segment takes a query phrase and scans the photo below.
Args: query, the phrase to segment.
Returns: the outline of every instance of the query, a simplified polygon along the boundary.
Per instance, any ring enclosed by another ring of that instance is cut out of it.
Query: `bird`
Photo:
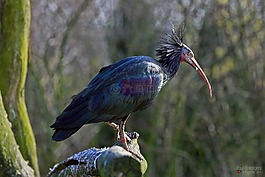
[[[166,34],[160,41],[156,51],[157,59],[147,56],[133,56],[123,59],[122,59],[100,69],[98,73],[81,92],[74,96],[74,97],[70,103],[56,119],[55,123],[49,126],[55,130],[52,139],[55,141],[61,141],[66,139],[78,131],[83,125],[87,124],[105,122],[118,131],[117,136],[121,141],[124,148],[129,151],[127,141],[125,130],[125,125],[127,120],[131,113],[143,110],[150,107],[161,90],[176,74],[179,69],[181,63],[187,63],[193,67],[200,75],[207,85],[210,96],[212,96],[212,89],[207,77],[195,58],[192,50],[187,45],[183,43],[184,31],[184,27],[180,29],[178,35],[173,25],[172,26],[171,32]]]

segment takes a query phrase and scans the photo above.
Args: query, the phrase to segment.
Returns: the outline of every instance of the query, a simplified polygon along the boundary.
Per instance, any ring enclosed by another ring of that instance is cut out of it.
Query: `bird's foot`
[[[107,124],[113,128],[116,132],[116,137],[117,141],[120,140],[120,130],[119,125],[118,125],[113,122],[107,122]]]
[[[120,130],[119,125],[118,125],[113,122],[107,122],[108,125],[114,128],[114,130]]]
[[[120,129],[119,125],[118,125],[113,122],[107,122],[107,124],[113,128],[116,132],[116,138],[118,142],[120,139]],[[125,131],[125,136],[128,141],[131,141],[130,135],[126,132]]]
[[[125,132],[125,124],[128,117],[128,115],[123,117],[119,125],[118,125],[113,122],[107,122],[108,125],[114,128],[115,131],[116,129],[117,135],[117,141],[120,141],[123,148],[129,152],[138,159],[141,160],[143,160],[143,158],[141,157],[136,153],[129,149],[128,144],[127,142],[131,143],[133,139],[138,139],[139,135],[139,134],[135,132],[131,133],[129,133]]]
[[[127,151],[129,152],[139,160],[142,161],[144,159],[136,153],[130,150]]]
[[[130,153],[141,161],[143,160],[143,158],[133,151],[131,150],[130,149],[127,142],[131,142],[133,138],[134,139],[139,137],[139,134],[135,132],[134,133],[136,134],[130,134],[124,131],[122,132],[121,130],[121,135],[122,139],[121,140],[122,146],[126,151],[130,152]]]

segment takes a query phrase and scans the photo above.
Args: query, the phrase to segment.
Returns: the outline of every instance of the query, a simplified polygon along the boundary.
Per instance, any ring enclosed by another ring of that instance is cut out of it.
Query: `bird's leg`
[[[121,119],[121,120],[119,128],[120,128],[120,132],[121,142],[123,146],[123,148],[132,154],[139,159],[142,160],[142,158],[137,154],[129,149],[127,142],[127,140],[131,141],[131,140],[127,134],[126,135],[125,128],[125,124],[129,116],[129,115],[125,116]]]
[[[124,117],[123,117],[120,123],[120,127],[119,125],[120,131],[119,129],[120,133],[121,141],[124,148],[128,151],[129,151],[129,150],[126,137],[125,128],[125,124],[127,120],[127,118],[130,116],[128,115]]]
[[[120,138],[120,129],[119,125],[118,125],[113,122],[107,122],[107,124],[113,128],[116,132],[116,134],[117,142]]]

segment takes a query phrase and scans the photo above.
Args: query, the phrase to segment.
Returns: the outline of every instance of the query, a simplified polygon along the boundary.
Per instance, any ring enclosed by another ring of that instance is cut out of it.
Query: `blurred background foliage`
[[[146,55],[155,57],[155,50],[160,38],[171,29],[170,21],[179,29],[184,21],[186,25],[186,34],[183,41],[193,49],[196,58],[203,68],[213,86],[213,98],[209,97],[206,86],[198,74],[187,64],[182,65],[176,77],[163,89],[153,105],[147,110],[132,114],[127,123],[127,130],[139,132],[141,149],[149,164],[146,176],[177,176],[181,177],[200,176],[222,177],[236,176],[236,166],[253,166],[262,167],[262,174],[252,175],[240,174],[244,176],[262,176],[265,172],[265,99],[265,2],[261,0],[195,0],[136,0],[132,1],[112,0],[86,0],[74,1],[70,0],[46,1],[32,0],[31,47],[31,54],[26,89],[26,99],[29,113],[36,138],[40,169],[43,177],[47,174],[48,169],[58,162],[77,152],[93,146],[98,147],[111,146],[115,141],[115,133],[109,126],[103,123],[84,126],[81,130],[69,139],[59,143],[53,142],[51,138],[53,132],[49,127],[62,110],[71,100],[71,96],[82,90],[97,73],[101,67],[123,58],[134,55]]]

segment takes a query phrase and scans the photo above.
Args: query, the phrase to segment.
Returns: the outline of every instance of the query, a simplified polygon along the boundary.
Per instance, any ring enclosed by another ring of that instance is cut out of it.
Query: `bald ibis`
[[[134,56],[120,60],[108,66],[101,68],[99,72],[81,92],[75,96],[71,102],[56,119],[55,123],[51,126],[55,131],[52,137],[53,140],[57,141],[61,141],[69,137],[79,130],[83,125],[93,123],[106,122],[110,125],[119,130],[119,135],[125,149],[128,150],[128,149],[125,131],[125,123],[130,114],[134,112],[143,110],[147,108],[151,105],[163,86],[175,76],[181,63],[185,62],[192,66],[201,76],[207,85],[211,97],[212,95],[211,86],[207,78],[202,69],[194,58],[194,54],[188,46],[182,42],[182,39],[184,34],[180,32],[179,37],[175,31],[173,26],[171,33],[166,35],[166,37],[162,39],[156,51],[157,60],[148,56]]]

